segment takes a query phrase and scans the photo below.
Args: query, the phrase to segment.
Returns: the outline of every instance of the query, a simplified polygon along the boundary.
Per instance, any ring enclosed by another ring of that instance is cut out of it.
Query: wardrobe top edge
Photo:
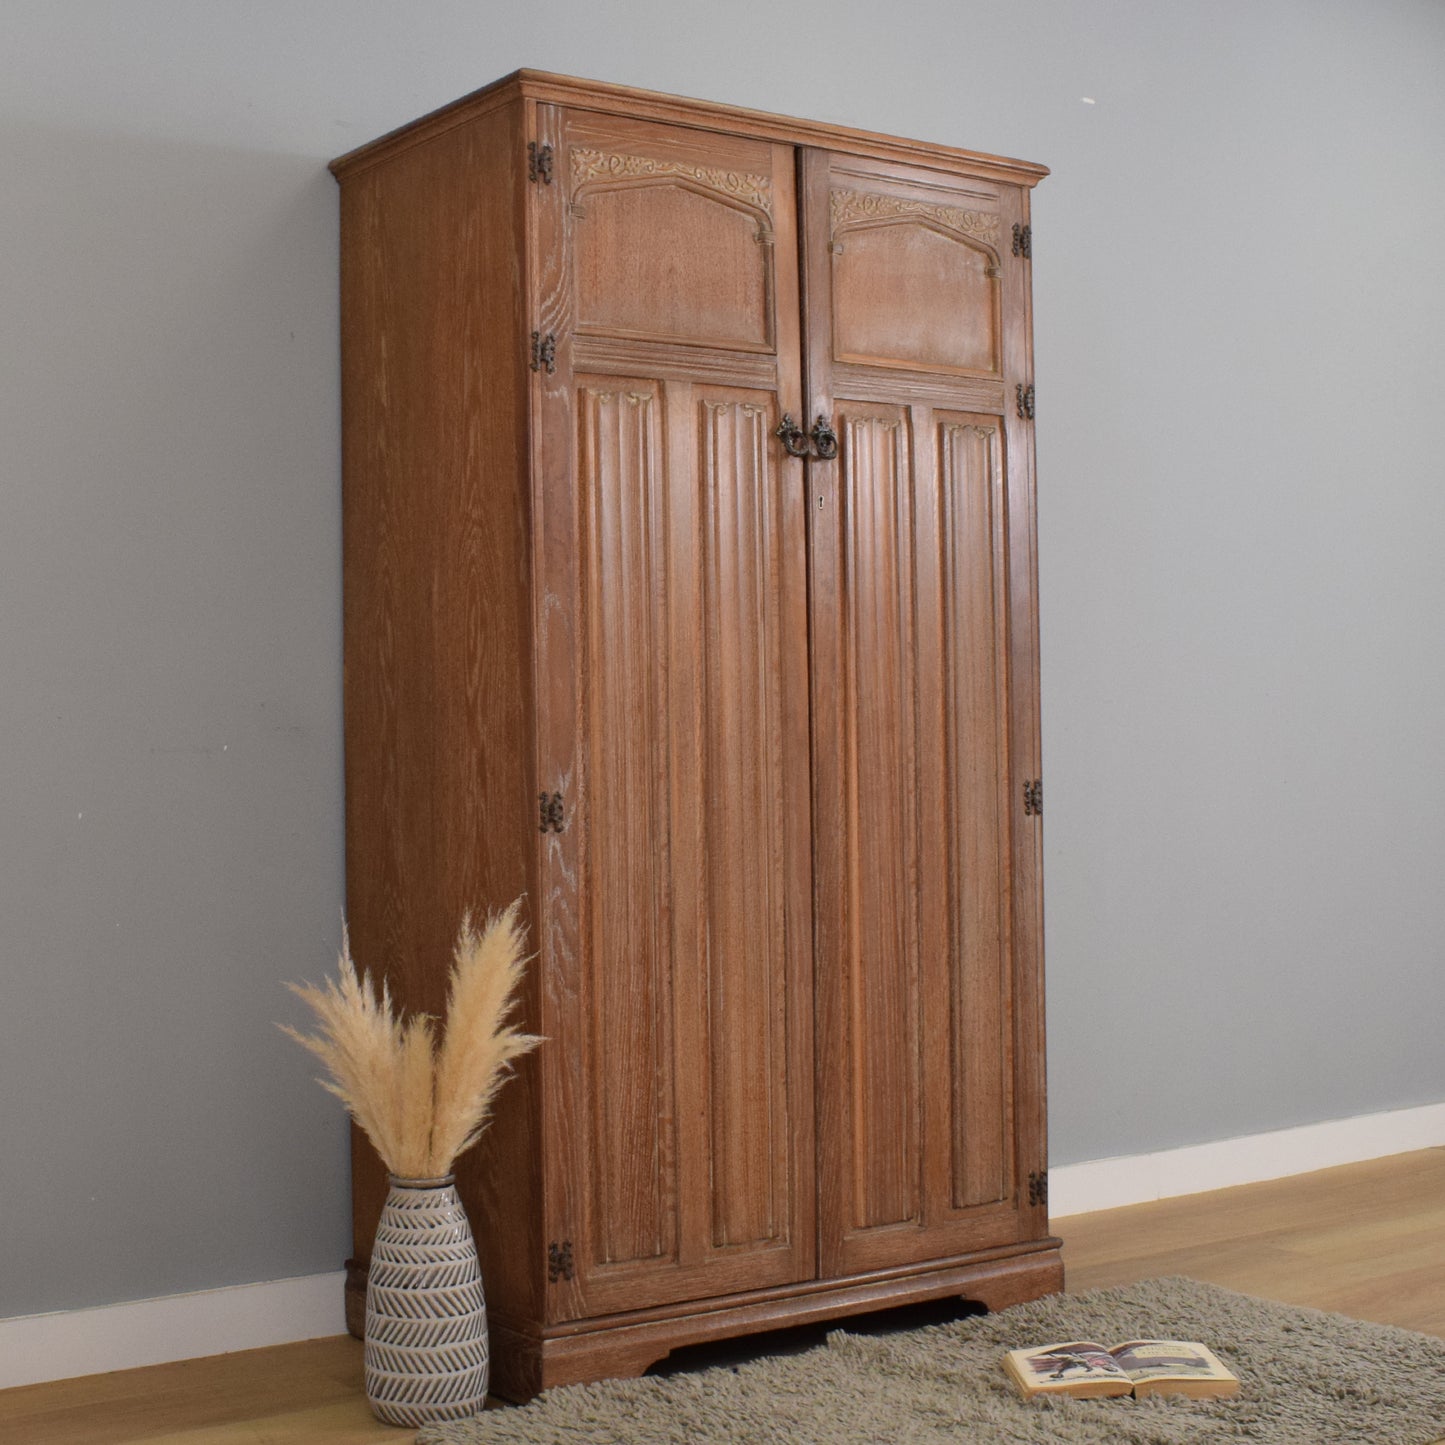
[[[340,182],[400,152],[501,106],[521,100],[556,103],[715,130],[791,144],[807,144],[916,165],[939,165],[1031,187],[1050,173],[1046,165],[832,124],[530,69],[520,69],[488,85],[400,127],[331,161],[329,168]]]

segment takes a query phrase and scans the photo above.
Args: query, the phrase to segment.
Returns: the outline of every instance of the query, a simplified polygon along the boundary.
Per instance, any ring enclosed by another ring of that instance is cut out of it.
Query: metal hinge
[[[1042,786],[1041,779],[1024,781],[1023,788],[1024,812],[1026,816],[1042,816]]]
[[[1026,259],[1031,259],[1031,226],[1015,223],[1012,229],[1012,255]]]
[[[1035,388],[1031,383],[1026,387],[1020,382],[1016,387],[1016,398],[1017,414],[1019,418],[1033,420],[1035,415]]]
[[[560,833],[564,831],[565,821],[563,795],[559,792],[549,794],[545,791],[539,794],[540,812],[540,829],[541,833],[553,832]]]
[[[539,182],[550,185],[552,181],[553,165],[553,148],[548,144],[539,144],[535,142],[528,142],[528,168],[529,180],[534,183]]]
[[[1048,1199],[1048,1176],[1046,1171],[1034,1171],[1028,1175],[1028,1199],[1031,1206],[1047,1205]]]
[[[544,370],[549,374],[555,374],[556,336],[549,332],[545,337],[537,331],[532,331],[531,336],[531,368],[534,372]]]
[[[566,1240],[561,1243],[551,1242],[548,1247],[548,1275],[550,1283],[556,1283],[559,1279],[572,1280],[575,1276],[575,1265],[571,1240]]]

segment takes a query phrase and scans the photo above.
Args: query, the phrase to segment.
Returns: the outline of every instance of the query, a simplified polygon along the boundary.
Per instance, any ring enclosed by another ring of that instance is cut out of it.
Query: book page
[[[1222,1379],[1231,1380],[1235,1378],[1209,1349],[1196,1342],[1148,1340],[1128,1342],[1114,1347],[1110,1353],[1119,1366],[1135,1382],[1159,1378],[1192,1379]]]

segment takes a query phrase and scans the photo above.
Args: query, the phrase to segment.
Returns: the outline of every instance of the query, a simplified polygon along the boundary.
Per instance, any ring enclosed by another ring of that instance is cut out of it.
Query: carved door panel
[[[1042,1076],[1026,1033],[1037,1013],[1037,890],[1014,907],[1014,889],[1034,887],[1036,835],[1024,832],[1013,781],[1031,775],[1037,748],[1029,591],[1030,502],[1013,461],[1030,442],[1009,403],[1026,367],[1026,281],[1011,266],[1009,239],[1022,202],[1009,186],[812,151],[804,157],[803,204],[809,411],[830,419],[840,445],[836,462],[810,464],[820,1243],[825,1277],[955,1256],[1043,1233],[1020,1185],[1042,1148]]]
[[[566,823],[543,836],[544,1089],[547,1214],[556,1251],[548,1297],[551,1320],[588,1317],[787,1283],[815,1273],[805,489],[801,465],[773,437],[783,411],[801,410],[793,152],[790,147],[543,105],[536,133],[553,148],[552,180],[535,185],[534,299],[542,338],[533,394],[539,643],[539,750],[544,789],[564,794]]]

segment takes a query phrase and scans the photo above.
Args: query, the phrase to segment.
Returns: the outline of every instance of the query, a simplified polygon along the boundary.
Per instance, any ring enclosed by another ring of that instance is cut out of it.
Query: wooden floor
[[[1260,1296],[1318,1307],[1445,1337],[1445,1149],[1433,1149],[1278,1181],[1058,1220],[1071,1292],[1168,1274],[1182,1274]],[[378,1440],[407,1445],[414,1433],[376,1424],[362,1397],[360,1344],[341,1337],[0,1392],[0,1440],[7,1445],[200,1445],[341,1445]]]
[[[1445,1337],[1445,1149],[1438,1148],[1281,1180],[1060,1220],[1055,1227],[1063,1239],[1068,1289],[1073,1292],[1168,1274],[1179,1274],[1282,1302],[1300,1304]]]

